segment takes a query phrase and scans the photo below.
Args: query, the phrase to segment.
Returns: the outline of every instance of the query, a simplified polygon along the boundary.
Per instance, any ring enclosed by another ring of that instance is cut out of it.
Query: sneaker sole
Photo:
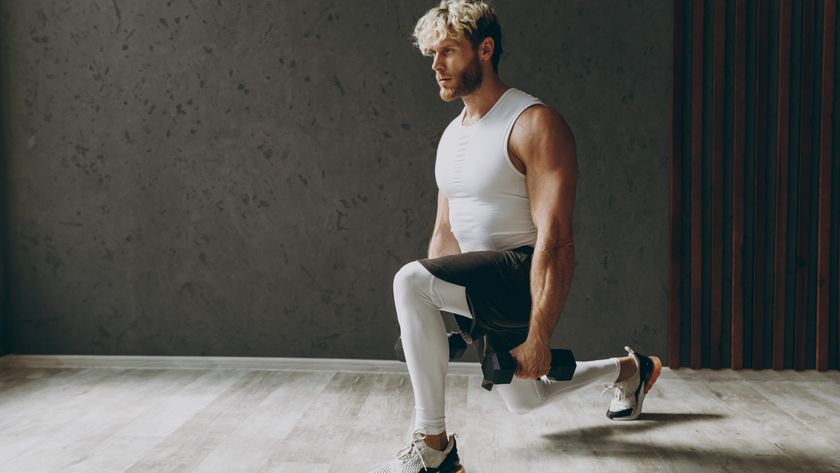
[[[650,356],[649,358],[653,365],[651,375],[648,379],[643,390],[639,394],[639,398],[637,404],[636,412],[630,416],[617,419],[615,420],[636,420],[641,415],[644,399],[658,378],[661,372],[662,366],[661,360],[655,356]]]
[[[653,386],[656,381],[661,373],[662,367],[662,362],[658,357],[654,356],[650,356],[653,366],[652,372],[650,377],[646,382],[644,390],[644,394],[647,394]]]
[[[463,466],[459,466],[459,467],[453,470],[443,470],[432,468],[434,469],[421,469],[419,473],[430,472],[453,473],[466,473],[466,471],[464,467]]]
[[[611,420],[618,421],[628,421],[635,420],[641,415],[644,400],[646,395],[652,388],[661,373],[662,365],[661,360],[655,356],[649,356],[653,366],[652,367],[651,374],[645,384],[645,388],[640,391],[635,412],[628,416],[620,417],[612,417]]]

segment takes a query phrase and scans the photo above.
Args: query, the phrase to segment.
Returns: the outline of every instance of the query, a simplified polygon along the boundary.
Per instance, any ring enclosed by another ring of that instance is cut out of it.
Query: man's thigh
[[[516,332],[515,338],[520,338],[521,332],[526,331],[530,317],[531,302],[530,289],[530,266],[533,249],[529,247],[521,247],[516,249],[497,251],[476,251],[430,259],[426,258],[417,261],[436,277],[445,281],[465,287],[469,308],[474,320],[471,336],[479,336],[489,332]]]

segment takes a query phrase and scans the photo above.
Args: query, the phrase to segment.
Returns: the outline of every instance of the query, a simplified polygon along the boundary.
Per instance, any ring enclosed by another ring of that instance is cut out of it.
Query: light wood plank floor
[[[7,367],[0,369],[0,473],[98,472],[308,472],[364,473],[405,446],[413,419],[413,397],[408,375],[399,369],[337,370],[323,364],[320,369],[153,368],[41,367]],[[620,423],[605,418],[610,391],[600,397],[600,385],[589,386],[544,409],[521,416],[507,412],[498,394],[481,390],[478,364],[448,375],[447,421],[450,432],[458,433],[462,461],[470,473],[531,472],[819,472],[840,471],[840,372],[665,370],[645,403],[645,412],[638,421]]]

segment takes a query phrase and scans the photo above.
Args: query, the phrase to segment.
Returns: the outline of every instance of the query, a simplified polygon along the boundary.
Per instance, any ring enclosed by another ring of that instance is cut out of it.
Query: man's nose
[[[441,70],[443,66],[443,62],[441,56],[436,54],[435,55],[432,64],[432,69],[436,71]]]

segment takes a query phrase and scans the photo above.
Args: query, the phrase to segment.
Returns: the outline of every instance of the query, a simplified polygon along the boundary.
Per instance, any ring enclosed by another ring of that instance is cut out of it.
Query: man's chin
[[[442,100],[446,102],[450,102],[455,100],[460,97],[456,94],[454,89],[449,88],[441,87],[439,91],[439,95]]]

